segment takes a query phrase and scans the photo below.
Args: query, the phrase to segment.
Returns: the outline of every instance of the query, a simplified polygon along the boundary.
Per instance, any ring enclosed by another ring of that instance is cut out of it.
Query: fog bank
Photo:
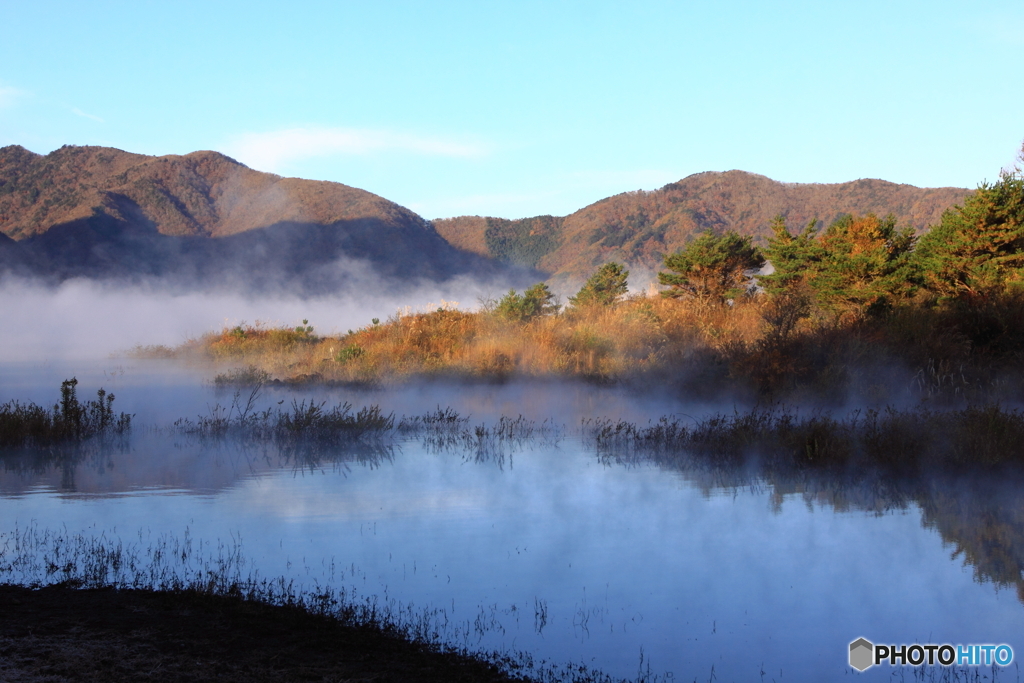
[[[367,270],[348,287],[330,295],[308,298],[292,294],[273,295],[241,293],[227,289],[199,292],[174,289],[151,283],[126,285],[116,282],[77,279],[53,287],[20,278],[0,279],[0,309],[4,321],[0,328],[0,350],[3,362],[29,362],[36,363],[107,358],[140,345],[175,345],[208,332],[244,322],[292,326],[307,318],[318,334],[341,333],[371,324],[373,317],[383,321],[398,311],[432,310],[446,302],[467,311],[478,307],[482,299],[493,298],[503,293],[502,287],[467,277],[399,289],[387,288]]]

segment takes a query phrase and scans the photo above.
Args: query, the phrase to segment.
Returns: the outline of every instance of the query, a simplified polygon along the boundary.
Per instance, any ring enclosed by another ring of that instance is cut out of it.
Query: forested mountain
[[[565,281],[580,281],[607,261],[620,261],[632,267],[653,270],[660,267],[663,256],[679,249],[708,228],[718,233],[731,229],[761,244],[771,233],[769,226],[775,216],[782,214],[793,228],[801,228],[814,217],[826,225],[845,214],[893,214],[900,226],[912,226],[918,233],[938,222],[944,210],[966,198],[969,190],[957,188],[926,189],[868,179],[839,184],[798,184],[777,182],[765,177],[740,171],[698,173],[654,191],[627,192],[602,200],[565,217],[541,216],[516,220],[485,217],[459,217],[432,221],[438,232],[453,245],[485,256],[537,268]]]
[[[329,291],[351,275],[338,259],[368,260],[376,271],[390,278],[442,280],[460,274],[520,280],[526,273],[450,246],[427,221],[407,209],[371,193],[337,183],[286,178],[253,170],[219,153],[209,151],[154,157],[108,148],[66,146],[43,157],[18,146],[0,148],[0,266],[57,279],[72,277],[180,277],[195,285],[222,281],[265,288],[291,283],[308,292]]]
[[[511,284],[552,277],[555,283],[580,283],[606,261],[622,261],[638,274],[658,270],[664,258],[707,230],[734,230],[763,243],[773,217],[782,213],[794,229],[816,217],[826,225],[847,213],[895,214],[898,224],[920,231],[937,222],[945,209],[963,200],[969,191],[957,188],[924,189],[872,179],[839,184],[788,184],[740,171],[699,173],[651,192],[629,192],[604,199],[565,217],[541,216],[516,220],[484,217],[459,217],[428,222],[411,211],[374,194],[337,183],[287,178],[255,171],[219,153],[206,151],[154,157],[108,148],[66,146],[43,157],[16,145],[0,149],[0,268],[60,279],[71,277],[178,278],[195,285],[228,282],[266,289],[297,282],[304,292],[330,291],[352,276],[349,258],[368,262],[378,274],[397,281],[441,280],[466,273]]]

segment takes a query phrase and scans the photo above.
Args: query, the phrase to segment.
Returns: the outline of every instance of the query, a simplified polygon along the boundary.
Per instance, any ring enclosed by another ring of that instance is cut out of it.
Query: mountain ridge
[[[152,220],[161,234],[223,236],[284,221],[327,223],[371,216],[427,222],[407,209],[374,194],[339,183],[289,178],[253,170],[220,152],[198,151],[183,155],[146,156],[106,147],[65,146],[43,157],[18,146],[0,147],[0,231],[16,239],[40,234],[54,225],[88,217],[97,211],[111,210],[119,218],[113,197],[123,197],[135,204]]]
[[[0,232],[15,242],[0,240],[0,266],[10,271],[61,280],[73,277],[110,278],[174,278],[198,287],[213,283],[233,283],[265,290],[296,283],[305,294],[326,293],[354,280],[357,260],[371,263],[373,270],[386,278],[408,282],[423,279],[439,282],[461,275],[521,283],[540,275],[452,247],[422,216],[377,195],[339,183],[288,178],[253,170],[223,154],[210,151],[152,157],[110,148],[65,146],[43,157],[18,146],[0,148]]]
[[[163,277],[178,273],[202,282],[219,279],[257,279],[269,288],[285,280],[305,280],[305,290],[331,289],[345,273],[325,276],[327,266],[351,258],[368,261],[387,278],[444,280],[464,273],[518,283],[545,278],[560,289],[571,289],[608,261],[622,261],[642,279],[659,268],[664,255],[680,249],[701,232],[734,230],[764,244],[773,216],[784,215],[793,230],[816,218],[825,225],[847,213],[893,214],[900,225],[909,225],[919,233],[938,221],[945,209],[964,200],[970,191],[962,188],[924,188],[865,178],[844,183],[786,183],[740,170],[699,172],[655,190],[626,192],[604,198],[566,216],[543,215],[519,219],[467,216],[428,221],[410,210],[373,193],[339,183],[290,178],[254,170],[216,151],[198,151],[183,155],[147,156],[107,147],[65,146],[44,156],[14,145],[0,148],[0,244],[0,268],[55,277]]]
[[[723,172],[710,171],[694,174],[656,190],[626,192],[602,199],[566,216],[539,216],[513,220],[489,217],[469,216],[433,220],[434,228],[453,245],[481,255],[536,268],[549,274],[557,281],[578,280],[602,264],[614,260],[642,270],[657,270],[664,255],[683,247],[698,234],[710,229],[716,232],[734,230],[763,244],[770,235],[770,222],[777,214],[786,217],[791,228],[801,229],[813,218],[826,225],[847,213],[895,214],[899,225],[909,225],[919,233],[938,221],[944,210],[962,201],[971,191],[963,188],[923,188],[876,179],[861,179],[844,183],[785,183],[745,171],[734,170]]]

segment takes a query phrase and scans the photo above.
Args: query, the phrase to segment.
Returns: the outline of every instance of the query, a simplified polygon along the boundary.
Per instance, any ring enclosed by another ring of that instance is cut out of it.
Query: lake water
[[[304,586],[329,584],[388,602],[443,611],[460,643],[479,649],[511,648],[557,662],[582,662],[616,676],[636,677],[640,663],[669,680],[833,680],[849,675],[888,681],[894,670],[885,665],[857,675],[847,664],[847,644],[861,636],[877,643],[1008,643],[1024,658],[1024,608],[1018,596],[1024,555],[1024,493],[1013,481],[925,482],[879,494],[859,482],[773,481],[753,472],[728,472],[695,464],[666,468],[635,460],[623,463],[600,457],[576,426],[583,415],[646,420],[683,407],[591,387],[430,387],[357,396],[323,389],[324,399],[380,403],[385,409],[411,415],[449,404],[477,425],[520,412],[539,422],[549,415],[561,426],[483,454],[417,437],[397,439],[371,454],[338,452],[312,460],[265,445],[204,441],[167,429],[175,417],[193,417],[229,400],[191,374],[151,365],[102,361],[76,369],[82,399],[101,385],[117,394],[116,408],[139,414],[128,446],[93,454],[68,467],[33,468],[6,459],[0,479],[0,533],[33,527],[143,542],[168,534],[236,544],[262,576],[293,578]],[[49,366],[3,365],[0,402],[15,398],[51,405],[70,368]],[[265,406],[310,393],[278,390],[260,397]],[[999,677],[1015,681],[1016,664]]]

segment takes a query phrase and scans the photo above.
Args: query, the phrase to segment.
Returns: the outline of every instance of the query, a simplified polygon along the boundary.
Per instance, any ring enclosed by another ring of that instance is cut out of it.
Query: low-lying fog
[[[348,291],[317,298],[255,296],[223,289],[202,293],[151,283],[131,285],[75,279],[53,287],[11,277],[0,282],[0,308],[4,319],[0,331],[0,401],[21,400],[50,406],[57,399],[60,382],[73,376],[79,378],[79,397],[89,399],[100,386],[116,394],[115,410],[137,414],[137,423],[167,424],[178,418],[207,414],[214,403],[230,403],[231,391],[215,391],[209,382],[211,371],[192,368],[182,363],[128,358],[123,354],[136,346],[163,345],[172,347],[203,334],[243,323],[292,326],[308,320],[318,334],[341,333],[371,324],[373,318],[385,320],[401,311],[430,311],[446,303],[462,310],[476,310],[484,301],[498,298],[508,290],[501,285],[464,278],[441,284],[426,282],[415,288],[394,289],[365,272]],[[612,417],[639,420],[679,411],[681,406],[654,393],[625,392],[572,382],[519,384],[515,382],[500,386],[411,385],[398,390],[357,392],[311,388],[266,390],[260,408],[291,397],[324,399],[331,404],[346,400],[358,405],[373,403],[400,415],[418,415],[442,406],[479,418],[523,415],[536,420],[554,419],[573,424],[585,417]]]
[[[13,361],[41,363],[62,360],[92,360],[105,358],[138,345],[176,345],[204,333],[245,322],[261,322],[271,325],[298,325],[307,318],[319,334],[341,332],[369,325],[374,317],[383,321],[401,309],[428,310],[444,302],[455,302],[464,310],[477,308],[481,299],[496,298],[505,293],[499,285],[477,282],[467,278],[441,284],[424,283],[417,287],[395,289],[368,274],[355,280],[349,290],[318,298],[304,298],[286,293],[279,296],[250,295],[227,289],[199,292],[155,282],[130,284],[87,280],[70,280],[54,287],[33,281],[13,278],[0,279],[0,309],[3,313],[0,340],[4,363]]]

